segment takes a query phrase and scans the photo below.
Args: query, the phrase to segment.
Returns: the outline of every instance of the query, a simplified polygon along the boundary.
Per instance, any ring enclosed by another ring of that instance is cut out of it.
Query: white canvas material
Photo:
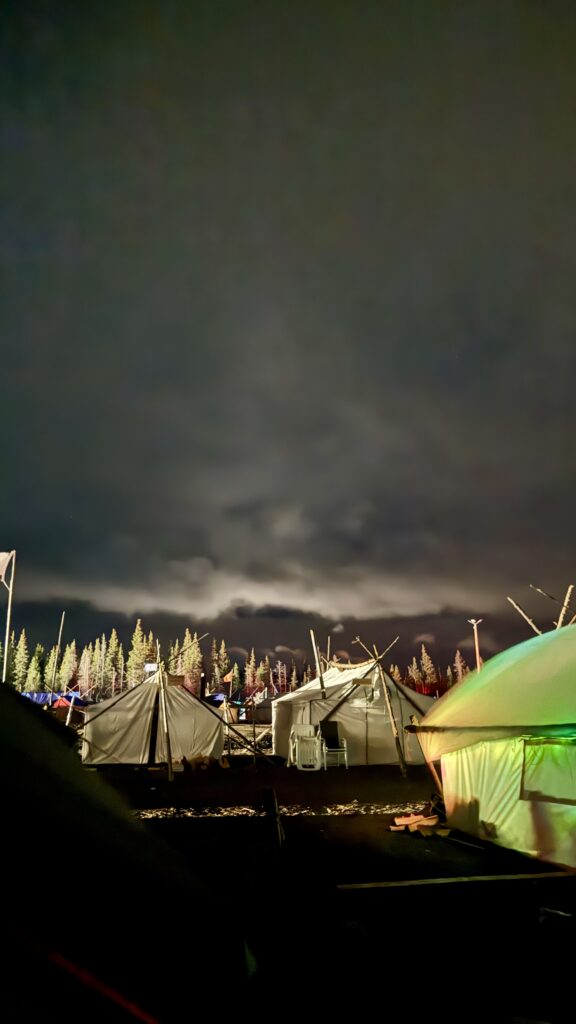
[[[349,765],[397,763],[398,757],[383,688],[381,673],[373,661],[361,665],[343,668],[334,665],[323,674],[326,695],[323,699],[320,680],[316,679],[297,690],[273,701],[272,714],[273,753],[288,759],[291,726],[301,724],[319,724],[345,696],[345,700],[329,719],[339,724],[340,734],[347,742]],[[404,733],[404,727],[410,723],[410,715],[423,716],[433,703],[433,698],[413,692],[393,681],[384,673],[390,692],[392,709],[396,722],[405,759],[408,764],[421,764],[424,760],[417,737]]]
[[[86,708],[82,753],[82,761],[87,764],[148,764],[152,729],[153,715],[158,712],[158,722],[154,762],[166,763],[168,759],[165,730],[160,700],[159,675],[129,690],[119,698],[115,697]],[[175,685],[166,687],[166,708],[172,760],[176,762],[185,758],[188,762],[201,757],[221,758],[224,744],[224,729],[222,721],[183,688]]]
[[[10,552],[0,552],[0,581],[4,581],[5,575],[14,554],[13,550]]]

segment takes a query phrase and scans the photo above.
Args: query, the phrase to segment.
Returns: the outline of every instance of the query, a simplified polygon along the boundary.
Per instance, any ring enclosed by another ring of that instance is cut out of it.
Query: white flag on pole
[[[0,552],[0,582],[4,582],[6,573],[8,569],[10,563],[12,559],[15,554],[15,550],[10,552]]]

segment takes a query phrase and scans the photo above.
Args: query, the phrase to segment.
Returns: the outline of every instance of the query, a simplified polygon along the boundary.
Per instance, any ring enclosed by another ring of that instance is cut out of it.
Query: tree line
[[[20,692],[78,692],[82,698],[93,700],[105,699],[143,681],[148,672],[153,672],[162,653],[152,630],[145,634],[140,618],[136,624],[129,649],[125,652],[114,628],[108,637],[104,633],[80,650],[74,639],[60,651],[56,645],[47,650],[40,643],[31,648],[24,628],[17,639],[12,633],[8,654],[7,682]],[[209,655],[204,655],[198,635],[187,628],[182,638],[170,643],[163,655],[167,671],[182,678],[184,685],[199,696],[218,691],[245,699],[259,693],[280,694],[294,690],[314,678],[316,673],[309,664],[299,671],[294,660],[289,666],[279,659],[272,664],[268,656],[258,662],[253,647],[243,666],[231,661],[225,641],[212,638]],[[441,672],[422,643],[419,657],[415,656],[403,672],[397,664],[391,664],[388,670],[393,679],[421,693],[440,694],[466,675],[469,669],[460,651],[456,651],[453,663]],[[0,666],[4,658],[0,643]]]

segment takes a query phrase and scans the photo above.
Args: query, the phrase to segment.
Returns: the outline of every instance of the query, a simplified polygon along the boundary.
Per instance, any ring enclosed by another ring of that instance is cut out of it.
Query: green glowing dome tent
[[[449,825],[544,859],[576,867],[576,624],[532,638],[494,657],[479,671],[470,674],[430,708],[417,730],[427,761],[441,761],[444,794]]]

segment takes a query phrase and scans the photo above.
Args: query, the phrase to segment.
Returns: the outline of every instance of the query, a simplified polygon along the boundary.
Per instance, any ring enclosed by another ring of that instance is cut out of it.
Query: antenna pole
[[[469,619],[471,620],[467,620],[473,627],[476,662],[477,672],[480,672],[482,665],[480,654],[478,631],[478,627],[482,622],[484,620]]]

